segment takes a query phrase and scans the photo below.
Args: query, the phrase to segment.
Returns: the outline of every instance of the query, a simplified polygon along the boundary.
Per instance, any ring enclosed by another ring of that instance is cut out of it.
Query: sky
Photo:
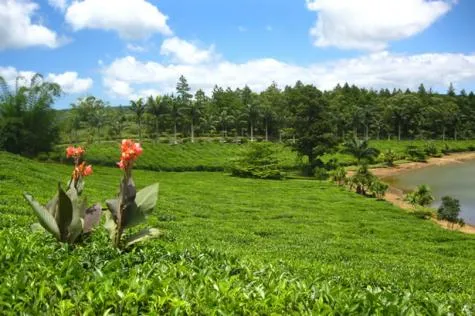
[[[299,80],[325,90],[346,82],[368,88],[387,88],[416,89],[420,83],[437,91],[445,91],[451,82],[457,90],[475,90],[475,41],[471,33],[475,28],[475,0],[241,0],[237,1],[201,0],[0,0],[0,73],[13,87],[16,76],[31,77],[33,73],[41,73],[46,80],[60,84],[66,94],[55,104],[55,108],[68,108],[72,102],[87,95],[94,95],[113,105],[128,104],[130,99],[173,92],[180,74],[186,77],[193,91],[202,89],[209,94],[215,85],[234,88],[247,86],[256,91],[262,91],[274,81],[282,88]]]

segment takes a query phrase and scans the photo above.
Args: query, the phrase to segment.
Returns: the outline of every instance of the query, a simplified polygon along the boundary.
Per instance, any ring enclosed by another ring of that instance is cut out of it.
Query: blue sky
[[[176,81],[181,74],[185,75],[193,89],[201,88],[209,92],[215,84],[234,88],[246,85],[257,91],[262,90],[275,80],[281,87],[299,80],[314,84],[322,89],[329,89],[341,81],[374,88],[387,87],[415,88],[421,82],[442,92],[451,81],[459,89],[475,90],[475,42],[471,33],[475,26],[475,1],[469,0],[261,0],[220,1],[216,0],[162,0],[156,1],[134,0],[0,0],[0,20],[7,21],[0,25],[0,74],[11,81],[18,75],[27,76],[34,72],[41,72],[47,79],[60,83],[67,94],[55,106],[62,109],[78,98],[90,94],[100,97],[114,105],[127,103],[131,99],[152,94],[163,94],[173,91]]]

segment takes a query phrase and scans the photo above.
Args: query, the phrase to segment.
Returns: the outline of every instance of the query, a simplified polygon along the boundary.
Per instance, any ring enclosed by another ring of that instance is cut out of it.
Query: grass
[[[67,178],[71,166],[39,163],[0,152],[0,245],[0,314],[102,314],[106,311],[117,314],[157,313],[240,314],[463,314],[475,313],[475,237],[445,230],[401,211],[388,203],[361,197],[326,182],[305,180],[270,181],[234,178],[222,173],[191,172],[169,173],[135,170],[134,175],[138,189],[159,180],[161,192],[157,208],[147,224],[164,230],[164,237],[121,254],[109,246],[106,232],[101,227],[87,244],[73,248],[55,243],[49,236],[29,232],[29,225],[35,221],[33,214],[21,197],[21,191],[29,191],[43,203],[54,193],[56,181]],[[116,193],[120,169],[96,166],[94,175],[87,180],[85,193],[91,201],[102,201]]]

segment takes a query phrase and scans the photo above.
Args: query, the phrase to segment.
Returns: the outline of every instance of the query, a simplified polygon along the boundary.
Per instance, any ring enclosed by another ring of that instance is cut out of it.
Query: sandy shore
[[[416,162],[410,162],[393,167],[383,168],[375,168],[371,169],[372,173],[377,176],[384,182],[384,178],[411,171],[412,170],[423,168],[430,166],[438,166],[456,163],[462,163],[466,161],[475,159],[475,152],[467,152],[465,153],[455,153],[439,158],[430,158],[426,163]],[[384,198],[389,202],[405,210],[413,210],[413,206],[404,201],[404,193],[401,189],[391,186],[390,186]],[[434,218],[431,220],[446,229],[455,230],[465,233],[471,234],[475,234],[475,226],[467,224],[461,228],[458,224],[454,226],[446,221],[442,221]]]
[[[413,170],[427,167],[432,166],[438,166],[457,163],[462,163],[469,160],[475,160],[475,152],[466,152],[462,153],[455,153],[444,156],[440,158],[430,158],[425,162],[410,162],[399,165],[393,167],[383,168],[375,168],[371,169],[374,175],[382,178],[399,174]]]

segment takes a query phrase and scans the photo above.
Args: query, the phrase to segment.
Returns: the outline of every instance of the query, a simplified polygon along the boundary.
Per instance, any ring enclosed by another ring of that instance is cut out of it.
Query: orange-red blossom
[[[73,172],[73,178],[77,180],[81,176],[88,176],[92,174],[93,173],[92,166],[90,165],[86,165],[85,162],[82,162],[82,163],[76,166]]]
[[[68,146],[66,150],[66,157],[68,158],[75,157],[73,158],[78,158],[82,156],[85,152],[85,151],[82,147],[78,146],[77,148],[73,146]]]
[[[85,151],[82,147],[78,146],[79,147],[69,146],[66,150],[66,157],[69,158],[73,157],[75,160],[75,168],[73,172],[73,179],[77,180],[82,176],[87,176],[91,175],[93,171],[91,165],[86,165],[85,162],[79,163],[80,159],[85,152]]]
[[[120,167],[119,168],[124,170],[129,168],[134,161],[142,154],[143,150],[140,144],[141,143],[134,143],[132,140],[128,139],[124,139],[123,141],[122,139],[121,150],[121,160],[116,164]]]

